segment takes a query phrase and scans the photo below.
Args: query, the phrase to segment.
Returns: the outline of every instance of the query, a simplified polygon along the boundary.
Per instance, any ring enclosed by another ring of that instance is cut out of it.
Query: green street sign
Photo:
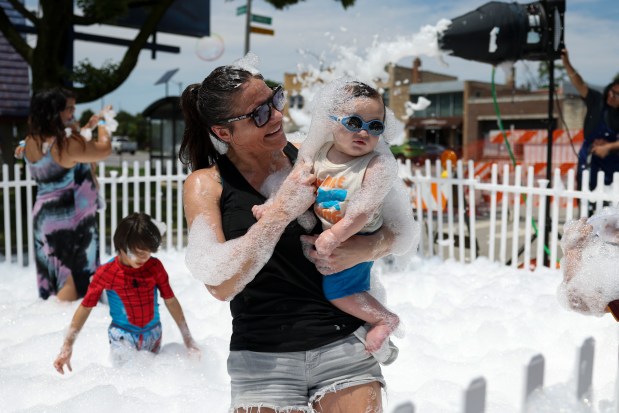
[[[270,17],[252,14],[251,17],[251,21],[258,23],[260,23],[270,25],[272,24],[272,18]]]
[[[245,5],[237,7],[236,12],[237,17],[239,15],[245,14],[247,10],[247,6]]]

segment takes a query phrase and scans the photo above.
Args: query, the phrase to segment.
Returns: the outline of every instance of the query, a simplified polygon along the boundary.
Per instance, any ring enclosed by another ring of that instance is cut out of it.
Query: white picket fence
[[[484,200],[489,211],[486,218],[485,256],[494,261],[506,263],[508,258],[511,265],[534,269],[533,263],[544,263],[544,253],[549,257],[549,262],[556,263],[560,255],[559,241],[564,223],[575,218],[587,216],[590,204],[598,210],[605,205],[619,205],[619,173],[614,174],[612,187],[599,186],[593,191],[575,191],[575,170],[568,171],[566,183],[562,181],[559,168],[554,171],[552,187],[546,178],[535,181],[533,167],[527,168],[525,178],[521,167],[517,166],[512,170],[508,165],[504,166],[500,184],[498,166],[493,164],[490,182],[482,182],[474,177],[475,166],[472,160],[468,162],[466,175],[464,165],[460,160],[455,166],[455,174],[449,161],[445,169],[438,160],[433,166],[428,159],[423,168],[413,169],[410,162],[399,162],[399,173],[409,187],[416,220],[424,224],[418,253],[427,256],[439,256],[465,263],[475,260],[477,256],[480,201]],[[573,396],[584,404],[590,397],[592,386],[594,339],[588,338],[580,348],[575,368],[576,376],[576,389]],[[526,367],[522,413],[531,412],[531,399],[534,392],[543,391],[544,369],[544,356],[538,353]],[[464,391],[462,407],[460,413],[484,413],[486,406],[486,381],[482,376],[473,380]],[[415,413],[415,407],[413,401],[396,406],[392,413]],[[550,220],[549,238],[545,239],[545,226],[548,216]],[[583,171],[583,182],[589,182],[589,172]],[[619,413],[619,402],[615,402],[614,412]],[[603,182],[603,173],[598,173],[598,182]],[[535,243],[531,240],[536,227],[537,233]],[[524,257],[519,265],[521,252]]]
[[[458,161],[453,172],[450,161],[444,169],[438,160],[433,166],[428,159],[423,168],[413,170],[410,161],[399,163],[399,173],[409,187],[416,220],[424,224],[419,250],[419,254],[458,260],[463,263],[475,260],[477,256],[477,249],[481,246],[486,257],[493,261],[531,268],[549,258],[549,262],[557,263],[561,254],[559,241],[564,223],[578,217],[585,217],[590,206],[600,209],[605,205],[619,205],[619,173],[615,173],[613,185],[609,187],[600,185],[593,191],[575,189],[575,170],[568,171],[567,182],[563,182],[559,168],[554,171],[552,186],[546,178],[535,181],[533,166],[524,171],[521,166],[516,166],[513,171],[508,165],[503,166],[501,183],[497,165],[493,165],[490,182],[482,182],[474,176],[475,166],[473,160],[467,163],[467,175],[462,161]],[[482,224],[478,211],[483,205],[486,216]],[[481,239],[477,233],[480,227],[485,228],[486,236]],[[589,182],[589,171],[583,171],[583,182]],[[550,220],[547,240],[545,230],[548,217]],[[603,182],[603,172],[598,173],[598,182]]]
[[[535,180],[532,166],[525,171],[518,165],[513,171],[507,166],[503,167],[500,183],[498,167],[493,164],[490,182],[482,182],[474,178],[474,161],[468,161],[465,176],[465,164],[458,161],[454,172],[450,163],[444,169],[438,161],[433,165],[427,160],[423,168],[414,171],[409,162],[399,164],[399,175],[408,183],[416,219],[425,225],[418,252],[422,255],[456,259],[463,263],[475,260],[478,252],[492,260],[528,268],[544,261],[544,255],[555,264],[560,256],[559,241],[563,223],[578,216],[585,216],[590,203],[600,208],[605,204],[617,205],[619,201],[619,174],[616,174],[612,188],[600,186],[593,191],[577,191],[574,187],[574,170],[568,172],[566,184],[562,182],[559,170],[555,170],[552,185],[545,179]],[[125,160],[119,173],[113,170],[106,175],[104,162],[98,165],[98,176],[101,196],[106,200],[107,208],[99,214],[101,240],[100,255],[113,250],[112,241],[113,230],[119,219],[134,211],[142,211],[165,223],[168,229],[162,247],[167,250],[174,248],[180,250],[186,245],[186,231],[182,206],[182,186],[186,177],[180,164],[173,168],[172,161],[134,162],[131,169]],[[15,165],[13,181],[9,179],[8,166],[3,164],[1,187],[3,198],[4,257],[21,264],[33,262],[32,211],[35,183],[27,169],[23,178],[22,165]],[[550,217],[548,240],[544,238],[547,217]],[[588,171],[584,171],[583,181],[588,182]],[[478,237],[478,230],[482,227],[486,233]],[[487,216],[480,219],[482,207]],[[600,172],[598,183],[603,180]],[[550,210],[546,211],[547,199]]]
[[[586,339],[578,350],[574,372],[574,378],[566,378],[566,382],[575,379],[575,385],[573,389],[573,394],[554,395],[568,401],[571,398],[582,404],[583,410],[590,403],[592,393],[595,340],[591,337]],[[521,409],[522,413],[534,413],[539,412],[535,397],[544,393],[545,358],[542,354],[534,355],[525,367],[525,371]],[[482,377],[474,378],[463,393],[463,400],[461,413],[484,413],[486,406],[486,397],[487,389],[486,380]],[[416,413],[414,402],[409,401],[395,407],[392,413]],[[543,412],[549,412],[550,403],[546,399]],[[619,404],[616,399],[613,413],[619,412]]]
[[[186,177],[181,164],[177,164],[174,172],[172,161],[168,161],[164,164],[160,161],[142,163],[135,161],[130,169],[126,160],[121,167],[120,173],[115,169],[106,174],[105,163],[99,163],[97,170],[101,197],[106,201],[106,208],[99,212],[100,257],[113,254],[113,230],[121,218],[132,212],[138,211],[147,213],[167,225],[167,230],[162,243],[162,249],[169,250],[175,247],[180,251],[186,244],[186,230],[182,205],[182,188]],[[36,183],[32,178],[28,167],[25,172],[25,178],[21,179],[23,165],[14,165],[14,179],[10,181],[8,165],[2,164],[2,180],[0,186],[3,196],[3,209],[4,259],[14,261],[21,265],[33,263],[34,257],[33,226],[32,213]],[[15,206],[9,205],[12,199]]]

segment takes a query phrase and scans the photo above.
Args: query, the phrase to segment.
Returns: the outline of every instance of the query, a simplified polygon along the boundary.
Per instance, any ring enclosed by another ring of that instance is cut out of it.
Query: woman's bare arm
[[[67,139],[67,144],[57,162],[66,167],[71,167],[78,163],[88,163],[97,162],[106,159],[112,152],[111,142],[109,133],[106,128],[98,126],[98,135],[97,140],[86,141],[82,136],[74,136]]]
[[[266,211],[258,222],[250,227],[246,234],[238,238],[225,241],[221,219],[220,200],[222,188],[216,167],[194,171],[186,181],[184,188],[185,215],[190,229],[189,243],[186,258],[187,264],[194,276],[203,281],[212,295],[219,300],[230,300],[237,294],[251,281],[272,255],[275,246],[289,222],[308,209],[314,200],[313,176],[304,171],[293,171],[283,185],[270,208]]]
[[[579,94],[582,98],[586,98],[588,94],[589,89],[587,84],[573,66],[572,66],[567,49],[563,49],[561,53],[562,60],[563,64],[566,69],[567,74],[572,84],[577,90]]]

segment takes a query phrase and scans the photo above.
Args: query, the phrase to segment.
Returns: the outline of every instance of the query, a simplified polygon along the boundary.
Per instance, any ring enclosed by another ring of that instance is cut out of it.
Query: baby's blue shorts
[[[332,300],[352,295],[357,293],[369,291],[370,287],[370,272],[374,261],[370,261],[361,263],[337,273],[323,277],[323,288],[325,296],[328,300]]]

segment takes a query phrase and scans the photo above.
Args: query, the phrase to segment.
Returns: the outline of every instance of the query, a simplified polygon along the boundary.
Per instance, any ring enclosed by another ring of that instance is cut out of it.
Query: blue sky
[[[252,13],[272,17],[273,21],[271,27],[275,32],[275,36],[251,34],[250,49],[262,59],[261,69],[266,78],[280,82],[286,72],[296,73],[299,65],[319,65],[315,56],[325,56],[325,62],[330,63],[329,51],[332,44],[356,46],[360,55],[375,39],[384,42],[403,36],[411,36],[427,25],[434,26],[441,19],[455,18],[475,9],[488,2],[473,0],[358,0],[354,6],[344,10],[339,2],[332,0],[307,0],[280,12],[261,0],[253,0]],[[181,54],[159,54],[157,60],[152,60],[149,51],[142,52],[137,67],[124,85],[101,100],[80,105],[78,111],[88,108],[96,110],[104,103],[133,113],[141,111],[152,102],[165,95],[165,85],[153,85],[168,70],[180,68],[168,85],[169,95],[175,94],[190,83],[199,82],[215,67],[232,62],[244,54],[244,16],[236,16],[236,8],[245,4],[245,0],[211,0],[211,31],[224,39],[224,54],[215,61],[204,61],[197,57],[195,50],[197,38],[159,34],[158,39],[160,43],[181,46]],[[617,34],[619,26],[619,2],[615,0],[566,0],[565,39],[573,64],[588,82],[597,85],[605,85],[619,70],[619,43]],[[423,69],[454,75],[461,80],[471,79],[489,81],[492,66],[448,56],[441,62],[437,58],[421,56]],[[108,60],[116,61],[122,56],[123,48],[82,42],[76,43],[76,58],[88,58],[95,64]],[[516,63],[517,81],[520,85],[536,73],[537,62],[526,61]],[[129,38],[134,34],[133,30],[99,26],[79,30]],[[401,59],[399,63],[410,67],[413,57]],[[505,76],[498,74],[497,81],[502,82]]]

